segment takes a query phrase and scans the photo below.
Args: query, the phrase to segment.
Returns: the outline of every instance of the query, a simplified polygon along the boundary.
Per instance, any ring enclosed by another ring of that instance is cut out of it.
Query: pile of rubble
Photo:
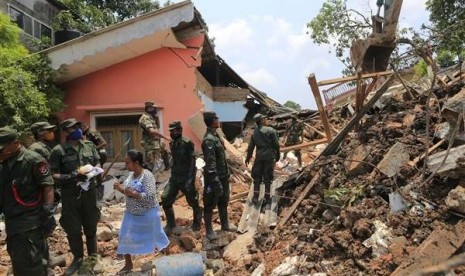
[[[285,189],[279,195],[279,212],[285,221],[273,230],[260,228],[254,236],[255,242],[249,245],[246,257],[230,269],[229,273],[245,270],[256,275],[388,275],[410,275],[419,270],[446,261],[453,255],[460,252],[465,236],[457,234],[464,232],[465,222],[459,220],[465,216],[465,189],[461,187],[459,179],[463,174],[464,158],[463,119],[465,90],[462,80],[452,77],[448,83],[444,82],[430,93],[429,85],[415,86],[405,86],[399,82],[392,85],[372,110],[359,122],[354,131],[350,132],[335,154],[321,155],[300,174],[289,179]]]

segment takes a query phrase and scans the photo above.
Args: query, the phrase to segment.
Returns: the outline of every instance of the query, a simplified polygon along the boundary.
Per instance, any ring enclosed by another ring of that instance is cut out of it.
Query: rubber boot
[[[208,240],[213,240],[217,239],[217,236],[213,229],[212,220],[212,216],[213,212],[211,211],[205,211],[204,209],[204,219],[206,230],[206,236]]]
[[[254,205],[258,203],[259,196],[260,190],[260,183],[255,183],[254,181],[254,192],[252,200],[252,204],[254,204]]]
[[[202,213],[202,209],[198,206],[197,206],[193,208],[193,222],[191,228],[194,231],[199,231],[201,228]]]
[[[167,222],[165,227],[164,228],[165,233],[166,235],[170,235],[172,234],[174,229],[176,226],[174,208],[173,210],[172,206],[168,208],[163,208],[164,210]]]
[[[219,215],[221,224],[221,230],[226,231],[232,232],[236,232],[237,231],[237,227],[229,222],[228,215],[227,206],[221,206],[223,207],[218,206]]]
[[[66,276],[70,276],[74,274],[79,271],[80,268],[83,262],[83,258],[82,257],[78,257],[78,258],[75,256],[71,264],[70,265],[66,270],[64,274]]]
[[[90,237],[91,236],[86,236],[86,243],[88,256],[97,255],[98,253],[97,241],[97,237],[96,236]]]
[[[65,255],[59,255],[54,252],[50,251],[52,252],[49,252],[48,265],[49,268],[53,268],[56,266],[65,267],[66,265],[66,260],[64,256]]]

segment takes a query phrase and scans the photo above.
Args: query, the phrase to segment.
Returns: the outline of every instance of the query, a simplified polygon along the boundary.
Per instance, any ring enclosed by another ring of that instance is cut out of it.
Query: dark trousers
[[[97,203],[97,195],[96,188],[92,187],[87,191],[80,191],[76,188],[76,192],[67,190],[62,190],[62,215],[60,219],[60,224],[66,233],[72,254],[76,257],[83,257],[83,251],[82,228],[87,240],[95,239],[97,228],[97,224],[100,218],[100,210]]]
[[[269,159],[267,160],[255,160],[252,169],[252,174],[254,189],[254,196],[258,197],[260,190],[260,186],[262,182],[265,184],[265,198],[270,198],[270,193],[271,185],[274,178],[274,174],[275,160],[273,159]]]
[[[227,179],[222,179],[224,180],[220,180],[223,188],[223,195],[219,197],[215,196],[214,192],[213,191],[207,192],[207,186],[210,184],[206,183],[205,185],[204,194],[203,193],[204,212],[213,212],[214,207],[218,207],[219,211],[221,209],[227,209],[227,208],[229,201],[230,195],[230,191],[229,180]]]
[[[43,234],[41,227],[27,232],[7,236],[7,250],[12,262],[13,272],[14,276],[24,276],[47,275],[48,246],[47,245],[46,239]]]
[[[188,190],[186,186],[186,181],[181,181],[181,182],[170,179],[168,183],[164,189],[161,197],[162,205],[164,209],[171,208],[175,201],[178,193],[180,191],[186,196],[186,200],[190,207],[195,208],[199,208],[198,195],[193,182],[190,185]]]

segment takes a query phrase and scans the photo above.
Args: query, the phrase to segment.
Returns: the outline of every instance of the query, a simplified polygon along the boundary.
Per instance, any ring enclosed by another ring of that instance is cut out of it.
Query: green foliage
[[[342,207],[350,205],[358,199],[362,197],[364,193],[365,185],[358,185],[360,186],[346,187],[340,187],[332,189],[326,189],[323,191],[324,195],[324,200],[334,205]]]
[[[444,68],[447,67],[454,65],[456,62],[456,56],[451,52],[447,50],[440,50],[437,55],[436,60],[439,66]]]
[[[59,30],[64,30],[75,29],[84,33],[88,33],[134,17],[136,17],[144,13],[160,8],[160,4],[156,1],[144,0],[136,0],[132,1],[122,0],[114,0],[110,1],[104,0],[62,0],[63,4],[70,10],[66,11],[61,11],[54,20],[54,29]],[[172,4],[169,0],[165,5]]]
[[[433,40],[438,47],[438,51],[447,50],[458,56],[463,51],[465,40],[465,0],[426,0],[426,6],[430,13],[430,20],[433,25],[433,33],[434,31]]]
[[[351,46],[352,41],[366,37],[371,33],[371,20],[367,17],[356,11],[348,8],[346,4],[346,0],[326,0],[320,10],[318,15],[307,24],[308,32],[313,42],[319,45],[324,44],[330,45],[332,49],[334,49],[336,55],[349,69],[351,66],[350,60],[346,52]]]
[[[427,66],[426,62],[422,59],[416,65],[415,63],[414,70],[416,75],[420,77],[422,77],[426,76],[427,72]]]
[[[293,109],[300,112],[301,108],[300,104],[296,103],[292,101],[286,101],[283,105],[283,106]]]
[[[45,56],[38,54],[29,54],[28,50],[21,44],[20,39],[21,30],[13,23],[9,19],[7,15],[0,13],[0,120],[0,126],[8,125],[21,131],[27,130],[30,125],[39,120],[43,120],[48,118],[50,113],[60,111],[63,107],[62,99],[63,94],[54,83],[54,79],[56,74],[49,66],[49,61]]]

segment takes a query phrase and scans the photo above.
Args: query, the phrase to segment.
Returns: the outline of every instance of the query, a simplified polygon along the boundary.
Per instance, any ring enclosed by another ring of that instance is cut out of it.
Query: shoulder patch
[[[39,175],[41,175],[45,176],[49,175],[50,171],[48,163],[44,161],[40,162],[36,165],[36,170]]]

